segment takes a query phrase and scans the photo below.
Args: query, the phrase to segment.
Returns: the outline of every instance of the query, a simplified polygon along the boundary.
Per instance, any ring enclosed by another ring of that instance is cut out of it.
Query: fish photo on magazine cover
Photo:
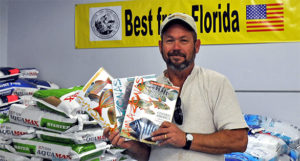
[[[92,83],[88,89],[87,90],[85,94],[85,97],[89,97],[90,99],[90,100],[94,101],[98,101],[99,100],[99,96],[97,95],[106,85],[107,84],[111,84],[111,81],[108,77],[106,81],[100,80],[96,80],[98,81],[92,82]]]
[[[146,118],[140,118],[140,119],[133,121],[128,125],[133,129],[131,130],[135,131],[130,134],[139,140],[144,140],[151,141],[151,133],[158,129],[159,127],[160,126],[156,125],[150,120]]]
[[[137,86],[137,87],[141,92],[146,94],[157,99],[159,99],[163,101],[166,101],[166,97],[167,98],[172,101],[178,98],[177,97],[178,92],[176,90],[163,88],[157,88],[154,81],[144,81],[146,82],[139,83]]]
[[[109,73],[105,71],[103,67],[101,67],[86,84],[80,92],[77,98],[77,102],[81,105],[83,110],[89,114],[94,120],[96,120],[99,125],[103,128],[109,127],[113,129],[117,127],[116,120],[116,115],[115,111],[113,95],[112,86],[112,81],[113,77],[111,77]]]
[[[155,112],[152,109],[151,111],[151,106],[152,106],[157,109],[164,110],[169,110],[170,108],[169,106],[161,101],[158,101],[152,100],[150,97],[149,100],[141,99],[137,94],[137,99],[135,100],[130,100],[129,103],[131,105],[136,107],[134,108],[139,108],[140,110],[144,110],[145,112],[149,114],[153,114],[154,116]]]
[[[103,89],[99,98],[99,104],[98,106],[93,108],[93,110],[97,111],[100,115],[101,116],[103,116],[103,109],[107,108],[107,113],[109,120],[110,124],[114,124],[116,120],[115,113],[114,103],[113,98],[113,93],[112,89],[106,88],[108,89]]]

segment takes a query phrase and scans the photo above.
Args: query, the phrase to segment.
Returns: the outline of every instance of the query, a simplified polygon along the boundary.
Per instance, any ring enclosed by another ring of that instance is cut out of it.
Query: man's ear
[[[195,50],[196,54],[199,52],[201,44],[201,40],[199,39],[197,39],[195,45]]]
[[[159,40],[159,49],[162,54],[162,42],[163,41]]]

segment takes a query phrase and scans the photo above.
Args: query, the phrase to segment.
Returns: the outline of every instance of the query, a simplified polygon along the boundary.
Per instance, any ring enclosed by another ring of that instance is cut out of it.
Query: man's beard
[[[186,55],[182,53],[178,50],[174,50],[173,52],[170,52],[166,55],[168,55],[168,58],[164,57],[164,54],[162,53],[164,61],[166,62],[167,66],[174,70],[181,71],[185,69],[191,64],[194,62],[195,56],[195,48],[193,52],[193,54],[191,58],[192,59],[187,60],[186,57]],[[184,57],[184,61],[182,63],[178,64],[173,63],[170,58],[170,56],[179,56]]]

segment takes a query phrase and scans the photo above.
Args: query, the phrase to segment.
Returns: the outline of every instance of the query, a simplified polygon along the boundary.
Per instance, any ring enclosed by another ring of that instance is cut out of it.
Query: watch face
[[[193,140],[193,135],[192,134],[188,134],[186,135],[187,139],[188,140]]]

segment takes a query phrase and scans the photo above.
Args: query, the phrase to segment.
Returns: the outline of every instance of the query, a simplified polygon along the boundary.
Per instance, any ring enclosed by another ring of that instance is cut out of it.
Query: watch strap
[[[186,132],[186,143],[184,147],[182,147],[183,149],[188,150],[190,149],[192,141],[187,139],[188,132],[187,134]]]

